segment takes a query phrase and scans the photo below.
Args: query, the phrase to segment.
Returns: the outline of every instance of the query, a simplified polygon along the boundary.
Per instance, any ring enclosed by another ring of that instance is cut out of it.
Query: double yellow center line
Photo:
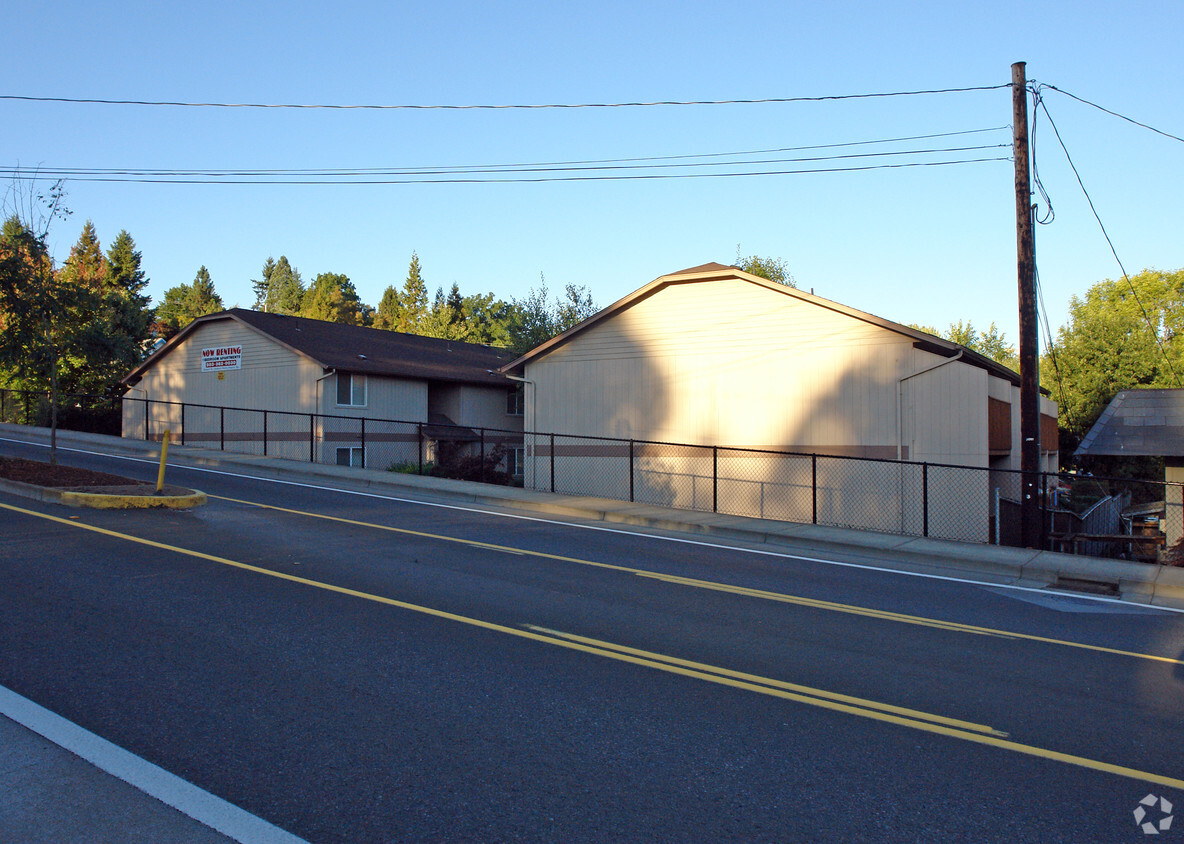
[[[815,707],[999,748],[1022,754],[1183,790],[1184,780],[1011,741],[1004,732],[983,725],[742,672],[532,625],[513,627],[285,573],[80,522],[0,503],[2,509],[165,551],[208,561],[301,585],[499,633],[729,687],[775,697]],[[521,553],[516,549],[464,540],[452,540],[475,546]],[[435,535],[396,528],[385,529],[428,537]],[[570,559],[536,552],[527,552],[552,558]],[[605,564],[594,564],[608,568],[623,568]],[[321,516],[344,522],[352,520]],[[269,505],[254,505],[283,510]]]

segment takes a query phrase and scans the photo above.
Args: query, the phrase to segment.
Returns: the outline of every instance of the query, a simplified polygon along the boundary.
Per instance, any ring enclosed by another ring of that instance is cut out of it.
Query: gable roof
[[[1114,397],[1079,445],[1075,455],[1110,456],[1148,456],[1177,457],[1184,456],[1184,389],[1133,389],[1120,392]]]
[[[598,312],[565,332],[540,345],[501,368],[502,372],[521,372],[526,364],[549,353],[595,325],[609,318],[671,285],[734,279],[758,285],[798,300],[834,311],[912,338],[916,347],[945,357],[953,357],[961,353],[963,361],[1019,386],[1021,377],[1013,370],[981,354],[948,340],[914,329],[803,291],[753,275],[736,267],[711,262],[662,276]]]
[[[191,323],[123,379],[123,384],[134,385],[146,370],[158,362],[204,325],[221,321],[233,321],[259,332],[291,350],[316,362],[324,369],[417,379],[505,386],[508,380],[496,371],[510,359],[509,351],[488,346],[291,316],[234,308],[229,310],[201,317]]]

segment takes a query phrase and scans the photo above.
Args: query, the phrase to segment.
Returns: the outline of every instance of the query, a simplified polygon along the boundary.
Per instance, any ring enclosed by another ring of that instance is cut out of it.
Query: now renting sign
[[[242,353],[241,345],[210,348],[202,348],[201,353],[201,372],[207,372],[241,369]]]

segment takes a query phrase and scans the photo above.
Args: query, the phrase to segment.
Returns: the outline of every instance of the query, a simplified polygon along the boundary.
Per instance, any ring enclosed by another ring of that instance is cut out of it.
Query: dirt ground
[[[137,481],[115,475],[83,469],[62,464],[54,465],[44,462],[0,456],[0,478],[40,486],[74,491],[91,492],[119,495],[146,495],[155,492],[155,484]],[[167,495],[187,494],[190,490],[174,486],[166,485],[163,491]]]

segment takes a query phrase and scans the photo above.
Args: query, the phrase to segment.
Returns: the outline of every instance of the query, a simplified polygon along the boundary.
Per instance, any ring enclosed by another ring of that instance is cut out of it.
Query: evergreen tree
[[[266,310],[267,302],[270,289],[271,277],[275,269],[276,263],[273,258],[269,256],[262,269],[262,274],[260,280],[251,280],[252,288],[256,298],[253,310]]]
[[[150,342],[152,313],[149,307],[150,298],[143,292],[149,281],[141,267],[142,255],[135,247],[135,242],[127,231],[123,229],[113,242],[107,253],[108,272],[105,286],[102,292],[99,315],[105,324],[108,356],[103,365],[107,372],[99,374],[106,381],[105,392],[116,389],[118,381],[139,363]]]
[[[409,266],[408,274],[399,297],[399,310],[395,330],[408,333],[415,333],[428,313],[427,288],[421,274],[421,268],[417,253],[413,252]]]
[[[200,316],[224,310],[223,300],[216,292],[207,268],[203,265],[199,269],[193,282],[188,285],[180,285],[166,290],[163,303],[156,309],[155,331],[165,339],[169,339],[194,320]]]
[[[401,310],[401,305],[398,290],[391,284],[385,290],[373,317],[373,327],[387,330],[396,330]]]

